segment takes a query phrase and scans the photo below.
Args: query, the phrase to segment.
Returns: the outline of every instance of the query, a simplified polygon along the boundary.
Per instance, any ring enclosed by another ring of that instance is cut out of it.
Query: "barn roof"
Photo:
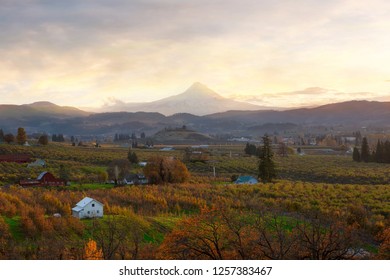
[[[49,172],[45,171],[41,173],[37,178],[37,180],[40,180]]]

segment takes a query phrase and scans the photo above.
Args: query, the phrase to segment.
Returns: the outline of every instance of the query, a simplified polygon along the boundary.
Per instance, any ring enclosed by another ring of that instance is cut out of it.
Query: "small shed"
[[[104,205],[98,201],[94,199],[89,197],[85,197],[85,198],[78,202],[74,208],[72,208],[72,216],[80,219],[87,218],[92,218],[103,217],[103,207]]]
[[[236,184],[257,184],[258,182],[258,180],[252,176],[239,176],[236,181],[233,182]]]
[[[36,161],[28,164],[27,166],[28,168],[35,167],[45,167],[46,165],[45,161],[41,159],[37,159]]]

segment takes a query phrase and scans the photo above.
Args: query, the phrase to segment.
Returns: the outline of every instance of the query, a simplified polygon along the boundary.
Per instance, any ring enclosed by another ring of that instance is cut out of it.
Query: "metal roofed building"
[[[104,205],[98,201],[94,199],[89,197],[85,197],[85,198],[78,202],[74,208],[72,208],[72,216],[81,219],[86,218],[90,218],[103,217],[103,207]]]

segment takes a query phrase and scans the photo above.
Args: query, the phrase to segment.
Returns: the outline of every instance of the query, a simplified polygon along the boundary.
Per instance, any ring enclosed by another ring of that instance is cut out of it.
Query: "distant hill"
[[[48,102],[45,101],[41,102],[36,102],[31,104],[17,105],[0,105],[0,118],[16,118],[20,119],[32,117],[36,117],[47,116],[59,118],[68,118],[73,117],[86,116],[90,114],[90,113],[81,110],[74,107],[64,106],[59,106],[55,104]]]
[[[53,115],[69,117],[86,116],[90,115],[90,113],[88,112],[83,111],[77,108],[68,106],[60,106],[50,102],[44,101],[40,101],[42,102],[36,102],[31,104],[21,105],[22,107],[26,107],[34,109],[42,113],[47,113]]]
[[[0,105],[0,127],[7,129],[13,129],[18,126],[31,127],[36,127],[40,125],[45,123],[50,122],[78,117],[84,117],[89,115],[90,113],[80,110],[74,107],[63,106],[59,106],[55,104],[48,102],[36,102],[31,104],[17,105]]]
[[[186,129],[177,128],[175,129],[164,129],[158,132],[151,137],[154,139],[155,143],[168,143],[172,144],[179,143],[201,143],[199,142],[208,143],[214,140],[213,138],[209,136],[195,131]]]
[[[270,110],[258,110],[254,111],[242,110],[234,110],[202,116],[198,116],[187,113],[179,113],[169,116],[154,112],[138,112],[134,113],[124,112],[117,112],[90,114],[72,107],[63,107],[50,103],[42,102],[18,106],[14,105],[0,105],[0,128],[14,133],[19,126],[25,127],[28,132],[63,133],[69,135],[112,135],[116,133],[134,133],[139,134],[144,131],[148,137],[166,128],[173,127],[181,127],[185,125],[188,129],[197,131],[207,138],[207,134],[214,135],[221,134],[244,135],[259,135],[276,132],[295,131],[304,126],[329,126],[340,125],[360,128],[364,126],[389,127],[390,123],[390,102],[349,101],[345,102],[325,105],[320,107],[280,111]],[[173,137],[183,139],[189,135],[178,134],[173,136],[156,134],[164,138]],[[200,135],[190,135],[194,139]]]
[[[362,126],[367,125],[388,125],[390,121],[390,102],[362,101],[349,101],[338,103],[330,104],[314,108],[306,109],[308,108],[279,111],[270,110],[266,111],[229,111],[221,113],[213,114],[206,116],[207,118],[221,120],[233,120],[240,122],[248,123],[256,121],[262,124],[267,123],[279,123],[286,122],[298,124],[313,125],[325,125],[348,124],[353,124]]]
[[[230,99],[221,96],[201,83],[195,83],[183,93],[156,101],[144,103],[121,103],[114,106],[102,108],[105,111],[122,111],[133,112],[137,111],[152,112],[158,112],[168,116],[179,113],[188,113],[200,116],[230,110],[260,110],[265,108],[250,103],[240,102]]]

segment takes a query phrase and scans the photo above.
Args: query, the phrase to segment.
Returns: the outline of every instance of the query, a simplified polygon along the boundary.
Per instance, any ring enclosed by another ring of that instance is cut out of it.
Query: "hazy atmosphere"
[[[223,96],[264,106],[285,107],[308,106],[355,99],[390,101],[389,93],[390,31],[390,2],[383,0],[361,1],[310,0],[284,1],[219,0],[215,1],[144,0],[78,1],[0,0],[0,56],[2,60],[0,67],[0,103],[23,104],[46,99],[57,104],[81,107],[98,107],[119,102],[138,102],[153,101],[183,92],[194,82],[198,81],[208,86]]]
[[[159,279],[163,276],[179,279],[211,279],[213,275],[236,279],[253,276],[283,280],[296,274],[302,280],[319,278],[365,280],[390,275],[390,114],[390,1],[380,0],[192,0],[0,0],[0,277],[10,271],[8,279],[51,279],[58,274],[69,279],[112,279],[123,276]],[[116,260],[121,262],[75,265],[26,266],[3,264],[2,260]],[[361,260],[356,262],[319,265],[315,262],[300,264],[289,260]],[[174,260],[201,261],[192,264]]]

